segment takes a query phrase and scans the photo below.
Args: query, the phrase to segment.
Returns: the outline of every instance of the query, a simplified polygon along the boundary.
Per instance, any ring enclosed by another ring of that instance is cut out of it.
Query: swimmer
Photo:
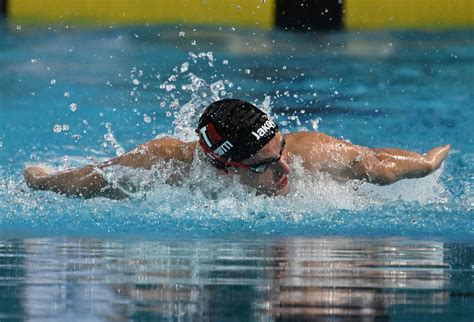
[[[255,189],[259,194],[276,195],[286,195],[289,190],[289,175],[292,163],[299,160],[307,171],[329,173],[335,180],[346,180],[357,179],[380,185],[387,185],[403,179],[424,177],[438,169],[450,150],[450,145],[436,147],[422,155],[414,152],[393,148],[371,148],[357,145],[318,132],[310,131],[282,134],[270,117],[252,104],[242,100],[232,99],[223,99],[208,106],[201,116],[196,131],[200,140],[193,142],[184,142],[177,139],[168,137],[151,140],[120,156],[100,164],[51,173],[46,168],[39,166],[30,166],[25,169],[24,176],[28,187],[37,190],[49,190],[66,195],[87,198],[101,196],[112,198],[120,198],[127,197],[125,193],[109,184],[101,173],[106,168],[117,165],[148,170],[160,163],[173,161],[183,166],[178,168],[170,183],[178,183],[191,169],[191,165],[194,159],[201,156],[222,175],[237,176],[241,183]]]

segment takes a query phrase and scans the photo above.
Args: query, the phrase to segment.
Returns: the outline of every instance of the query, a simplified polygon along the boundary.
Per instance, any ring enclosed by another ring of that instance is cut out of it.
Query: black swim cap
[[[210,104],[204,111],[200,118],[196,132],[199,136],[200,145],[209,157],[214,161],[213,165],[222,168],[229,165],[229,162],[238,162],[254,155],[278,133],[278,126],[272,121],[268,115],[249,102],[236,99],[224,99]]]

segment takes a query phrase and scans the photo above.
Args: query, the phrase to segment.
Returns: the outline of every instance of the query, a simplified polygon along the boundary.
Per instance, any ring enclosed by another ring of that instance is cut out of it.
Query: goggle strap
[[[199,139],[199,144],[202,150],[213,159],[218,161],[224,164],[224,165],[234,167],[248,169],[251,167],[248,165],[223,158],[214,152],[200,140]]]

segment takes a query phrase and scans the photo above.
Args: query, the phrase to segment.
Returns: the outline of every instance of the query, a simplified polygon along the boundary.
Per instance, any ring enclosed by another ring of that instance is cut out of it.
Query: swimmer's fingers
[[[43,167],[39,166],[30,166],[24,169],[24,177],[27,184],[30,188],[35,189],[45,189],[44,185],[46,181],[46,180],[49,176],[49,171]]]
[[[430,163],[432,171],[434,171],[439,168],[451,149],[451,148],[450,144],[442,146],[436,147],[427,152],[424,156],[426,160]]]

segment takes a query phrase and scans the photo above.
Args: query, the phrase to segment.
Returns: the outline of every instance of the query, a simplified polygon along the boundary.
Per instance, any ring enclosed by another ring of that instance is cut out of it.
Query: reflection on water
[[[170,241],[119,241],[83,239],[42,239],[0,240],[0,320],[24,319],[65,320],[210,320],[215,321],[238,320],[281,321],[296,320],[389,320],[431,316],[448,321],[472,320],[474,313],[474,253],[472,245],[397,239],[383,239],[375,240],[340,238],[292,238],[284,239]]]

